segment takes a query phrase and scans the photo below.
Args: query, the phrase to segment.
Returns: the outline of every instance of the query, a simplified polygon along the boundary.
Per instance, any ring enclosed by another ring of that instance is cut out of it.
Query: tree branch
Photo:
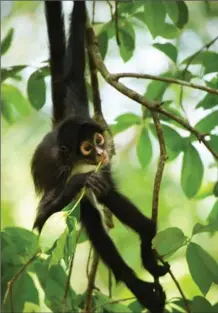
[[[218,153],[215,152],[205,139],[205,135],[200,133],[195,129],[186,121],[161,108],[161,102],[150,101],[133,90],[127,87],[118,81],[117,80],[117,76],[109,73],[103,61],[98,47],[98,43],[92,27],[89,27],[87,31],[88,35],[88,49],[93,57],[93,61],[95,65],[102,75],[107,82],[117,90],[131,99],[135,101],[148,108],[149,110],[158,112],[164,115],[169,117],[181,125],[186,129],[190,131],[199,141],[203,143],[212,154],[216,160],[218,157]]]
[[[152,115],[157,134],[160,150],[160,154],[155,178],[153,191],[152,210],[152,219],[155,223],[157,228],[158,211],[159,199],[159,195],[162,177],[163,177],[163,174],[165,163],[167,159],[167,154],[165,145],[165,141],[163,133],[158,115],[158,113],[152,112]]]
[[[118,21],[119,23],[118,8],[118,0],[115,0],[115,11],[114,15],[115,31],[116,41],[118,46],[120,46],[119,30]]]
[[[121,73],[113,74],[113,78],[117,80],[118,80],[121,78],[131,78],[144,79],[148,79],[165,82],[168,83],[176,84],[182,86],[184,86],[204,91],[213,94],[218,95],[218,90],[205,86],[193,83],[178,79],[172,78],[164,77],[148,74],[128,73]]]
[[[3,305],[5,305],[8,297],[9,294],[10,296],[10,301],[11,313],[15,312],[14,311],[13,304],[13,286],[15,282],[26,269],[26,268],[42,253],[39,251],[33,255],[20,269],[17,273],[8,283],[7,289],[5,295],[3,302]]]
[[[84,307],[84,311],[85,313],[89,313],[93,312],[92,303],[92,295],[94,287],[97,270],[98,265],[100,260],[98,255],[95,251],[94,253],[93,260],[90,273],[89,275],[88,282],[87,293]]]

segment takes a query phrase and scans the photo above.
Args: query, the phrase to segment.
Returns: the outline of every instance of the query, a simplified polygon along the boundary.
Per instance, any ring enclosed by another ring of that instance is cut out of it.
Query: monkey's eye
[[[105,140],[103,135],[99,133],[95,133],[94,138],[94,142],[96,145],[100,145],[100,146],[104,144]]]
[[[88,142],[83,142],[80,147],[80,150],[82,154],[86,156],[90,154],[93,148],[91,144]]]

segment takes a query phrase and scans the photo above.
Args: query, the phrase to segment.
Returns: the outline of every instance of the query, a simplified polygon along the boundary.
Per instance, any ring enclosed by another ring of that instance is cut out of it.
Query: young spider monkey
[[[89,189],[81,203],[81,220],[94,247],[104,262],[113,272],[117,281],[123,281],[145,308],[149,309],[151,313],[163,313],[165,301],[165,294],[159,283],[145,282],[139,279],[131,268],[127,265],[118,252],[113,242],[105,230],[99,210],[100,204],[105,206],[123,223],[139,234],[141,242],[141,256],[144,267],[156,278],[166,274],[168,267],[158,265],[151,242],[155,234],[155,226],[151,219],[144,216],[126,197],[119,193],[110,172],[109,147],[104,135],[104,129],[89,117],[88,101],[84,75],[85,69],[85,36],[86,10],[84,1],[75,1],[70,24],[70,33],[67,48],[65,46],[65,35],[61,1],[45,1],[46,20],[48,32],[52,89],[53,111],[53,130],[47,134],[36,149],[32,161],[32,174],[35,186],[37,192],[41,193],[41,197],[34,226],[40,231],[48,218],[54,213],[60,211],[74,199],[85,185]],[[98,173],[93,172],[100,160],[104,164]]]

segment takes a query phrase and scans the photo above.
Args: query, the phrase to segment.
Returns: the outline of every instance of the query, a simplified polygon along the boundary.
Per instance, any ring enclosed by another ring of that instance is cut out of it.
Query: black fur
[[[40,231],[48,218],[54,213],[60,211],[76,197],[84,185],[94,194],[98,202],[105,206],[123,223],[139,234],[141,242],[141,256],[144,267],[156,278],[167,273],[168,267],[158,265],[151,243],[155,233],[155,226],[152,220],[146,217],[124,196],[117,191],[116,185],[110,174],[110,165],[105,166],[100,172],[96,173],[92,171],[87,173],[72,174],[72,170],[84,162],[80,149],[80,144],[96,132],[103,133],[104,129],[98,124],[89,118],[88,103],[85,82],[85,46],[84,37],[86,17],[85,1],[75,1],[70,26],[70,34],[66,53],[64,58],[65,43],[64,26],[61,10],[61,1],[46,1],[46,16],[50,48],[50,61],[52,81],[52,92],[54,129],[46,135],[35,151],[32,161],[32,174],[36,190],[42,195],[34,225]],[[163,313],[165,300],[165,294],[159,283],[150,283],[140,280],[123,260],[103,226],[100,214],[88,192],[81,202],[81,221],[85,227],[92,243],[102,259],[114,273],[116,280],[124,282],[141,303],[153,313]]]

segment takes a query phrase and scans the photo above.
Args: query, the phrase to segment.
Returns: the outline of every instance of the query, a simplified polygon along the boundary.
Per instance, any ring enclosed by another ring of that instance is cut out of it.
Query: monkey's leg
[[[125,224],[138,233],[141,239],[141,255],[143,264],[146,269],[155,277],[164,276],[167,272],[170,266],[166,265],[158,265],[155,253],[152,249],[152,240],[155,235],[155,225],[153,221],[145,216],[124,196],[119,193],[112,188],[105,196],[100,199],[100,203],[101,202],[109,208],[112,212],[121,222]]]
[[[94,247],[104,262],[113,272],[117,281],[123,281],[141,303],[144,306],[149,309],[151,313],[162,313],[164,308],[165,300],[165,294],[159,284],[150,283],[142,281],[137,277],[133,271],[124,261],[119,254],[114,244],[106,232],[102,224],[101,216],[97,209],[93,207],[91,203],[86,199],[81,200],[81,220],[83,224]]]

